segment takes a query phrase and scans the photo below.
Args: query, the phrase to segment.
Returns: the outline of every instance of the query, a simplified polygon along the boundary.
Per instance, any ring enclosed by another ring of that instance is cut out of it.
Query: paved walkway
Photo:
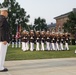
[[[28,60],[14,61],[6,61],[5,63],[5,67],[6,67],[10,70],[7,72],[0,72],[0,75],[76,75],[76,58],[61,58],[59,59],[47,59],[33,60]]]

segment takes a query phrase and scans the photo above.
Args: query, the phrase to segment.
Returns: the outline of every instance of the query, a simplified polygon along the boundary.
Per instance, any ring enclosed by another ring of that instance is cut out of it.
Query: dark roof
[[[56,17],[54,17],[54,19],[58,19],[66,17],[72,12],[76,12],[76,8],[73,8],[73,10],[69,12]]]
[[[54,19],[58,19],[63,18],[68,16],[70,12],[69,12],[67,13],[66,13],[56,17],[54,17]]]

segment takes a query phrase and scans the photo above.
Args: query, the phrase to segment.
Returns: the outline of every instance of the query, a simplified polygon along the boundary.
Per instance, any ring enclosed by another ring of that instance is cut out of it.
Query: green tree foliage
[[[39,31],[43,30],[47,30],[47,26],[46,21],[45,19],[41,19],[39,16],[38,18],[34,20],[34,24],[33,28],[36,30],[40,30]]]
[[[22,8],[20,6],[18,2],[15,1],[17,0],[4,0],[4,1],[1,5],[0,3],[0,8],[3,7],[8,7],[9,8],[8,11],[9,15],[8,16],[8,21],[10,25],[12,33],[13,34],[15,34],[17,30],[17,26],[18,27],[21,25],[22,28],[25,29],[23,28],[28,29],[27,22],[29,22],[29,20],[30,16],[26,14],[26,11]]]
[[[73,34],[75,34],[76,32],[76,12],[71,12],[68,16],[69,19],[68,19],[66,23],[64,23],[64,30],[65,32],[69,32]]]

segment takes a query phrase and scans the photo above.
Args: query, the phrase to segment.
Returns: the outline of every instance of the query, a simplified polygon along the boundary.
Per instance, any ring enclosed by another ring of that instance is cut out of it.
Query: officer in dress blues
[[[1,8],[0,11],[0,72],[5,72],[9,70],[6,68],[4,68],[4,63],[7,50],[8,44],[10,40],[10,38],[9,40],[10,36],[9,33],[10,35],[10,30],[9,25],[7,21],[8,13],[8,8]]]

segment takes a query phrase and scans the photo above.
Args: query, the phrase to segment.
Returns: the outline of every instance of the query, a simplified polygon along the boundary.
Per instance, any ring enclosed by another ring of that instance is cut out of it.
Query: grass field
[[[67,51],[35,51],[31,52],[31,51],[24,52],[20,49],[22,48],[11,48],[11,46],[8,47],[7,56],[6,54],[6,58],[7,62],[9,60],[29,60],[33,59],[31,60],[36,59],[46,59],[59,58],[69,58],[76,57],[75,51],[76,49],[76,45],[72,46],[74,45],[71,45],[69,46],[70,50],[69,51],[65,50]]]

